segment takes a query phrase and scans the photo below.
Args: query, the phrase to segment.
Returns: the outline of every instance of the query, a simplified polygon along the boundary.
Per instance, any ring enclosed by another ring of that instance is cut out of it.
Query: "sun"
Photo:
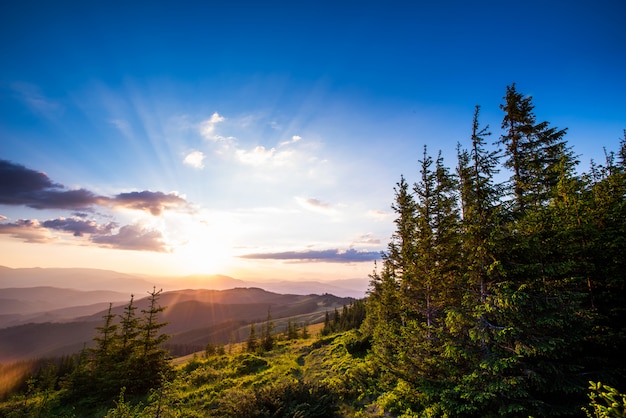
[[[225,274],[232,269],[237,260],[233,248],[234,224],[223,219],[207,222],[206,220],[194,218],[185,220],[178,228],[177,244],[173,246],[172,253],[178,271],[187,274]]]

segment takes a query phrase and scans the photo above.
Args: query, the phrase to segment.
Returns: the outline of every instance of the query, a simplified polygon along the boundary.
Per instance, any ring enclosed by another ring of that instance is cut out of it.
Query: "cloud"
[[[360,236],[356,238],[353,242],[354,244],[369,245],[379,245],[381,244],[381,240],[370,233],[368,233]]]
[[[281,147],[293,144],[300,141],[302,138],[301,136],[295,135],[289,140],[285,141],[284,141],[279,144],[279,147]]]
[[[121,227],[117,233],[112,232],[117,228],[117,224],[113,222],[99,224],[93,220],[86,220],[75,217],[73,218],[60,218],[43,221],[22,219],[12,223],[0,224],[0,233],[19,239],[27,243],[49,243],[55,239],[49,231],[59,231],[72,233],[76,237],[90,236],[89,240],[93,243],[103,247],[127,250],[165,252],[169,252],[169,248],[164,241],[160,231],[145,229],[139,225],[128,225]]]
[[[288,150],[284,151],[276,151],[276,148],[267,149],[263,146],[257,146],[249,151],[242,149],[235,150],[235,156],[238,161],[246,165],[257,167],[279,167],[292,166],[294,161],[294,153]]]
[[[270,161],[275,152],[275,148],[267,149],[262,146],[257,146],[250,151],[239,149],[236,152],[237,159],[241,162],[245,164],[256,166],[263,165]]]
[[[183,163],[197,169],[203,169],[204,167],[203,161],[205,157],[204,153],[200,151],[194,150],[185,156]]]
[[[53,183],[45,173],[29,169],[21,165],[15,164],[5,160],[0,160],[0,204],[9,205],[22,205],[37,209],[83,209],[93,205],[102,203],[103,198],[85,189],[67,190],[60,184]]]
[[[331,204],[322,201],[316,198],[310,198],[296,197],[295,199],[298,204],[302,207],[308,210],[319,212],[327,213],[333,210],[333,208]]]
[[[275,121],[271,121],[269,124],[272,129],[276,130],[280,130],[282,128],[280,124],[279,123]]]
[[[222,122],[226,119],[224,117],[215,112],[210,118],[204,121],[200,125],[200,133],[205,139],[210,140],[218,140],[223,138],[215,134],[215,129],[217,124]]]
[[[164,210],[189,208],[187,201],[175,193],[169,193],[146,191],[121,193],[111,197],[99,196],[86,189],[67,190],[63,185],[55,183],[45,174],[5,160],[0,160],[0,204],[17,206],[21,205],[37,209],[71,209],[75,215],[67,218],[61,217],[41,222],[37,220],[19,220],[13,223],[0,223],[0,233],[31,243],[45,243],[54,240],[51,231],[69,232],[78,238],[89,234],[91,242],[104,247],[133,250],[165,252],[169,251],[159,230],[147,230],[138,225],[127,225],[122,227],[115,233],[117,226],[115,222],[100,224],[83,211],[95,205],[146,211],[155,216],[161,215]],[[6,217],[0,214],[0,220],[7,221]]]
[[[88,190],[84,189],[67,190],[64,186],[53,182],[45,173],[29,169],[21,165],[0,159],[0,204],[18,206],[25,206],[37,209],[60,209],[83,210],[95,205],[121,207],[146,211],[158,217],[164,210],[187,207],[186,200],[174,193],[166,194],[162,192],[155,192],[147,191],[123,193],[111,197],[99,196]]]
[[[29,220],[23,219],[12,223],[0,224],[0,234],[10,235],[11,237],[16,238],[28,243],[47,243],[53,240],[46,228],[42,227],[37,220]]]
[[[79,237],[83,236],[85,234],[110,234],[113,229],[117,227],[116,223],[112,222],[102,225],[98,224],[95,220],[88,220],[74,217],[72,218],[60,218],[44,221],[41,225],[45,228],[73,233],[74,236]]]
[[[287,260],[291,260],[311,262],[344,263],[367,262],[377,260],[381,257],[379,252],[365,251],[360,251],[353,249],[342,251],[338,249],[330,249],[326,250],[291,251],[271,253],[258,253],[243,255],[239,258],[252,259]]]
[[[159,216],[165,210],[188,206],[186,200],[174,193],[166,194],[162,192],[142,191],[138,192],[120,193],[108,201],[115,207],[122,207],[137,210],[143,210],[148,212],[155,216]]]
[[[377,221],[386,221],[391,215],[391,213],[389,212],[384,211],[380,210],[369,210],[366,214],[366,216],[373,219]]]
[[[91,239],[92,242],[108,248],[142,251],[170,252],[164,241],[161,232],[156,230],[147,230],[138,224],[122,226],[117,234],[97,235],[93,235]]]

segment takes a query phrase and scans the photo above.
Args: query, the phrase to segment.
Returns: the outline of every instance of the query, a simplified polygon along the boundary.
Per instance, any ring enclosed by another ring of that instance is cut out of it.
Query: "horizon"
[[[238,289],[259,289],[267,292],[286,295],[319,295],[328,294],[340,297],[349,297],[362,300],[370,289],[370,278],[344,278],[324,280],[300,280],[296,278],[276,280],[268,279],[240,278],[219,274],[199,274],[179,276],[164,276],[128,273],[105,269],[62,267],[45,268],[39,267],[13,268],[0,265],[0,290],[19,289],[29,290],[43,288],[84,292],[105,292],[109,291],[134,295],[142,299],[148,296],[152,287],[166,293],[184,291],[226,291]],[[62,277],[62,284],[57,280]]]
[[[507,86],[515,82],[519,91],[533,97],[537,119],[568,130],[566,140],[580,158],[579,171],[587,171],[591,159],[602,164],[605,150],[615,151],[626,127],[625,29],[620,19],[626,14],[626,4],[601,0],[592,4],[545,4],[533,1],[512,8],[495,1],[475,6],[456,1],[438,4],[365,2],[356,7],[346,3],[240,2],[218,5],[165,2],[97,5],[71,1],[31,7],[28,3],[11,3],[0,18],[0,115],[0,265],[12,268],[90,268],[153,276],[225,275],[242,280],[327,280],[367,278],[394,232],[393,193],[401,175],[415,182],[424,145],[434,157],[441,149],[446,167],[456,167],[456,144],[468,145],[475,104],[481,106],[481,125],[489,125],[494,142],[499,138],[502,113],[499,108]]]

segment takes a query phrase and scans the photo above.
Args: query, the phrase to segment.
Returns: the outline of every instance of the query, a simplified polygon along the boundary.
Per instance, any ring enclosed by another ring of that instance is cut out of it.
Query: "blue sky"
[[[619,1],[435,2],[407,1],[173,2],[68,2],[20,1],[4,5],[0,20],[0,156],[6,179],[0,183],[0,264],[12,267],[93,267],[154,274],[224,273],[244,278],[365,278],[393,231],[392,190],[402,173],[413,182],[424,144],[434,154],[441,149],[447,165],[455,166],[456,144],[468,140],[474,106],[481,105],[482,124],[490,124],[494,140],[500,135],[501,103],[507,85],[515,82],[520,92],[533,96],[537,118],[568,130],[567,138],[585,169],[590,159],[603,160],[603,147],[615,150],[626,124],[626,54],[625,3]]]

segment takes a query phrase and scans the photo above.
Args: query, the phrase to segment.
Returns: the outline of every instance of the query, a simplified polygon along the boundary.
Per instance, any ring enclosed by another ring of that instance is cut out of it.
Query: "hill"
[[[354,299],[337,297],[332,295],[288,295],[275,293],[256,288],[239,288],[222,291],[201,289],[166,292],[161,295],[160,304],[166,307],[162,319],[168,323],[163,331],[172,336],[169,343],[178,347],[179,351],[191,350],[203,347],[209,342],[222,344],[233,340],[240,341],[246,338],[250,323],[257,323],[265,320],[269,309],[274,320],[279,321],[279,326],[291,318],[300,323],[306,322],[310,323],[323,321],[324,313],[348,304]],[[0,329],[0,362],[7,362],[37,357],[52,356],[74,353],[81,349],[84,344],[90,345],[95,334],[95,327],[101,325],[106,309],[63,323],[31,323]],[[136,299],[137,312],[148,308],[148,298]],[[119,314],[123,312],[124,304],[113,307],[113,313]]]

